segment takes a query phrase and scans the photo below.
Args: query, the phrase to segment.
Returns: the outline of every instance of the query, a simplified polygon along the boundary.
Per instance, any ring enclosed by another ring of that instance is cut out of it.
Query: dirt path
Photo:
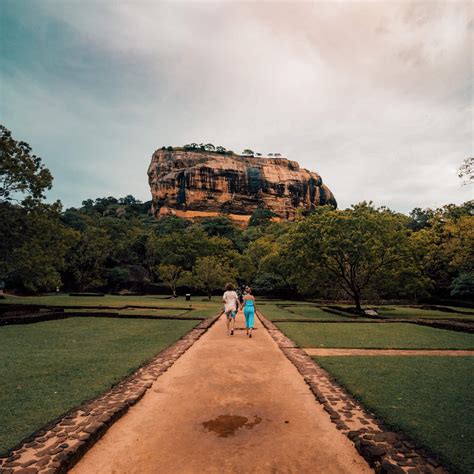
[[[234,336],[225,335],[225,318],[221,319],[159,379],[140,402],[129,410],[84,457],[71,471],[76,474],[109,473],[244,473],[248,472],[289,473],[368,473],[372,471],[347,438],[337,430],[292,364],[288,361],[258,320],[253,339],[247,339],[244,331],[238,330]],[[243,326],[243,314],[237,316],[238,327]]]
[[[429,349],[423,350],[388,349],[332,349],[310,348],[305,348],[304,351],[311,356],[474,356],[474,350],[433,350]]]

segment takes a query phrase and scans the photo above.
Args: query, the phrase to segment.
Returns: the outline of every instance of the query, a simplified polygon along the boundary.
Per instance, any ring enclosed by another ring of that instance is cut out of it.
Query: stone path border
[[[425,349],[421,350],[393,349],[362,349],[340,348],[333,348],[329,349],[325,348],[302,348],[309,356],[379,356],[446,356],[452,357],[461,356],[474,356],[474,350],[439,350]]]
[[[396,474],[411,473],[433,473],[440,474],[448,472],[434,455],[420,448],[406,436],[389,430],[351,396],[323,369],[303,350],[299,348],[272,323],[259,312],[257,312],[258,317],[285,355],[294,365],[309,386],[315,397],[322,405],[336,427],[352,440],[357,450],[378,473]]]
[[[138,402],[152,385],[154,381],[170,368],[182,354],[188,350],[214,323],[221,316],[219,315],[204,320],[175,343],[154,356],[152,360],[141,367],[133,374],[120,382],[104,394],[73,409],[24,440],[17,446],[11,450],[8,456],[0,457],[0,474],[50,474],[67,472],[105,433],[110,426],[127,411],[129,407]]]

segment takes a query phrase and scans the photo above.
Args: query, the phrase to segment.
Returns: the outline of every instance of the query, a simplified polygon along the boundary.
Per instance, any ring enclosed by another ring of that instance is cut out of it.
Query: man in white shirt
[[[238,300],[238,296],[234,289],[234,285],[232,283],[228,283],[225,288],[225,291],[223,295],[224,307],[224,311],[226,316],[227,328],[227,334],[230,330],[230,335],[234,335],[235,319],[238,309],[239,304]]]

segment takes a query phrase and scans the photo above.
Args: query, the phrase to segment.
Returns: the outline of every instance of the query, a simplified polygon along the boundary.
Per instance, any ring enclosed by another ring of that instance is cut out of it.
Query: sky
[[[209,142],[239,152],[247,148],[263,153],[277,152],[320,174],[343,208],[364,200],[405,213],[416,207],[434,207],[474,199],[474,186],[463,186],[455,171],[465,158],[473,155],[473,64],[474,3],[459,1],[334,1],[318,2],[224,1],[216,2],[81,0],[0,0],[0,121],[19,139],[27,141],[55,176],[48,200],[60,199],[66,207],[79,206],[84,199],[131,194],[142,200],[150,200],[146,171],[154,150],[162,146]]]

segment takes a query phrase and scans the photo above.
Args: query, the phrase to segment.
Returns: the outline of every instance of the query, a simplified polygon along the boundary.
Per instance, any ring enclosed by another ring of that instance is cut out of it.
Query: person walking
[[[246,287],[245,295],[243,297],[244,315],[245,317],[247,334],[249,338],[252,338],[252,331],[254,326],[255,306],[255,299],[251,291],[251,287]]]
[[[226,314],[227,332],[228,334],[233,335],[235,326],[235,319],[238,308],[239,302],[238,296],[236,292],[232,283],[228,283],[225,287],[225,291],[223,295],[224,308],[225,316]]]

